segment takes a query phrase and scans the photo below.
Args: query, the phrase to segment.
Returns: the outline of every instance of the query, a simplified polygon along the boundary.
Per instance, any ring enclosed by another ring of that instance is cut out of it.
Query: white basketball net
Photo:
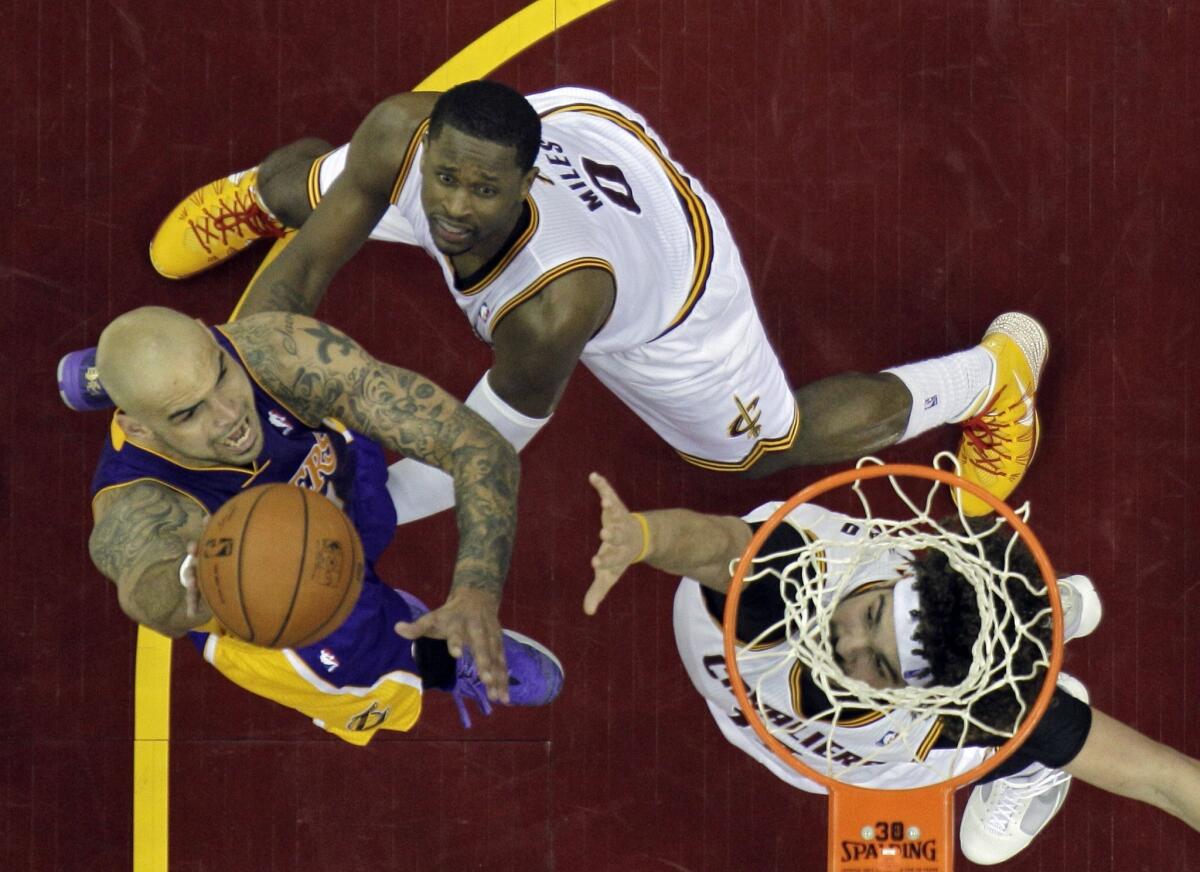
[[[739,672],[758,676],[747,684],[761,720],[774,735],[784,741],[817,721],[830,739],[819,754],[803,753],[802,760],[835,780],[864,783],[864,769],[897,760],[898,753],[929,769],[927,783],[944,780],[979,763],[981,751],[964,754],[968,724],[993,737],[997,746],[1013,736],[1033,703],[1022,702],[1017,722],[1002,730],[979,719],[970,709],[974,702],[1001,688],[1012,687],[1018,700],[1031,700],[1037,695],[1018,685],[1035,679],[1040,690],[1053,649],[1033,629],[1051,616],[1050,605],[1022,621],[1004,587],[1014,579],[1032,593],[1045,596],[1046,584],[1039,574],[1032,579],[1008,566],[1018,535],[1000,515],[985,530],[965,533],[944,528],[937,520],[950,510],[936,511],[934,503],[949,504],[948,488],[940,482],[908,476],[902,482],[888,476],[850,484],[861,505],[861,533],[849,550],[841,540],[836,550],[821,538],[795,550],[756,555],[745,583],[777,577],[785,605],[785,617],[744,646],[738,655]],[[878,689],[846,676],[834,660],[830,621],[849,578],[861,582],[871,563],[900,554],[906,558],[925,548],[945,553],[951,567],[974,588],[982,627],[974,644],[969,672],[959,685]],[[779,688],[779,673],[791,674],[798,660],[830,702],[827,709],[780,724],[778,700],[768,709],[769,685]],[[838,737],[864,711],[885,713],[889,737],[876,751],[864,753],[860,742],[853,745],[860,761],[833,763],[836,750],[853,744]],[[895,491],[911,516],[904,521],[874,515],[865,490],[872,484]],[[957,746],[930,754],[926,742],[938,719],[957,719],[962,725]],[[982,543],[991,535],[1008,538],[1003,567],[995,567],[985,558]],[[1023,643],[1038,650],[1033,667],[1018,673],[1008,655]],[[957,473],[955,457],[944,452],[935,458],[935,466]],[[1023,521],[1028,518],[1028,503],[1015,511]],[[857,466],[883,464],[875,458],[864,458]],[[768,641],[783,632],[786,644]],[[993,605],[997,596],[1005,605],[998,609]],[[787,567],[780,570],[780,558],[787,558]],[[755,665],[757,657],[774,662]],[[915,499],[908,492],[925,491]],[[842,559],[829,552],[852,555]]]

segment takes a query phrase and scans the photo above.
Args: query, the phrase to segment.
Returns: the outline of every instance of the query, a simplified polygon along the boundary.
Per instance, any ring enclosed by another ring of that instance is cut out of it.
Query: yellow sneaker
[[[981,486],[1000,499],[1006,499],[1019,483],[1035,454],[1039,436],[1039,421],[1035,406],[1036,391],[1048,351],[1048,336],[1041,324],[1027,314],[1012,312],[998,316],[988,328],[981,344],[995,357],[996,364],[990,389],[961,423],[964,433],[957,455],[962,477]],[[971,494],[955,490],[954,495],[967,517],[988,514],[992,509],[987,503]]]
[[[259,238],[282,236],[285,229],[261,204],[254,189],[258,170],[254,168],[219,179],[193,192],[174,209],[162,223],[151,241],[149,254],[152,265],[159,274],[171,279],[187,278],[229,259]]]

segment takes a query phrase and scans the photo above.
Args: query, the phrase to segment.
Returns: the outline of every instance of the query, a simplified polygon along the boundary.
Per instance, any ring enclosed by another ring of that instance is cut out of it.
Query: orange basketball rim
[[[730,683],[742,713],[761,741],[785,764],[804,777],[822,785],[829,791],[828,872],[952,872],[955,852],[954,795],[957,789],[981,778],[1012,755],[1036,726],[1053,694],[1062,658],[1062,613],[1052,565],[1034,533],[1008,505],[979,486],[941,468],[911,464],[881,464],[850,469],[813,483],[790,498],[757,530],[736,568],[727,598],[724,619],[724,655]],[[970,492],[990,505],[1024,541],[1034,557],[1045,582],[1053,616],[1052,650],[1041,690],[1018,730],[982,763],[962,773],[925,787],[906,789],[875,789],[843,783],[802,761],[768,730],[750,698],[737,664],[736,619],[741,592],[752,563],[765,541],[793,509],[834,489],[883,477],[923,479]]]

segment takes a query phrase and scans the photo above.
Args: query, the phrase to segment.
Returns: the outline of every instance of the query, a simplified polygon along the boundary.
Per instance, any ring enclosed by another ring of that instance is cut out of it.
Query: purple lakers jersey
[[[332,424],[309,428],[283,403],[265,389],[246,366],[234,342],[219,328],[212,328],[215,339],[249,375],[264,436],[262,451],[250,467],[192,467],[179,464],[128,439],[115,420],[104,445],[92,484],[92,494],[140,481],[159,482],[194,499],[210,513],[242,490],[262,484],[283,482],[337,496],[361,536],[368,567],[360,600],[344,624],[330,636],[292,652],[335,686],[370,684],[393,665],[379,661],[381,657],[394,659],[392,626],[396,621],[413,619],[406,603],[378,579],[372,565],[394,535],[396,520],[395,510],[386,489],[387,465],[381,449],[366,437]],[[202,651],[211,634],[197,631],[190,634]],[[334,673],[328,668],[331,662],[339,664]]]

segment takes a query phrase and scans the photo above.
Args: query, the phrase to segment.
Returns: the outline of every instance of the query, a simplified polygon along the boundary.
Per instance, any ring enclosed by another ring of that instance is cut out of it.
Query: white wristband
[[[186,573],[188,569],[196,564],[196,560],[194,556],[189,553],[185,555],[184,559],[181,563],[179,570],[179,576],[180,584],[186,589],[191,589],[193,585],[188,581]]]

